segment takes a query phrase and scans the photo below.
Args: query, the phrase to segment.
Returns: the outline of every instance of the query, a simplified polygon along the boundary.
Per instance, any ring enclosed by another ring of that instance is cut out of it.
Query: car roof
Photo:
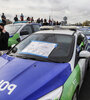
[[[46,34],[63,34],[68,35],[72,35],[76,32],[75,31],[67,30],[46,30],[44,31],[40,31],[34,33],[36,34],[40,34],[38,33],[43,34],[45,33]]]
[[[17,23],[13,24],[7,24],[10,25],[28,25],[26,24],[33,25],[40,25],[37,23]]]
[[[13,24],[8,24],[5,26],[10,25],[26,25],[28,23],[17,23]]]

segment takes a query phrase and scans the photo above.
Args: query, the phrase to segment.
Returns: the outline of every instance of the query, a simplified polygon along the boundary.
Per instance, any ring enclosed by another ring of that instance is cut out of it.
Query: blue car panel
[[[63,85],[71,73],[71,67],[69,63],[60,63],[46,62],[31,60],[23,59],[14,57],[6,56],[8,55],[3,55],[0,59],[1,59],[0,62],[2,62],[2,65],[0,65],[0,74],[1,72],[0,78],[0,82],[2,82],[2,80],[7,81],[11,84],[15,84],[16,86],[16,87],[12,92],[9,96],[8,94],[9,90],[9,88],[6,88],[6,89],[2,91],[0,89],[0,100],[36,100],[44,95],[57,88]],[[5,87],[4,85],[2,88]]]

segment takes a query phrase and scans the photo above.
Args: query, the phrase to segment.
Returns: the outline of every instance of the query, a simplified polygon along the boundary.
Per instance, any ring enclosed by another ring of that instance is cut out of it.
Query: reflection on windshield
[[[23,54],[24,56],[27,55],[31,57],[32,56],[36,58],[37,56],[39,60],[40,59],[43,59],[41,58],[46,57],[48,59],[55,60],[53,61],[59,62],[63,61],[64,63],[66,60],[70,60],[73,50],[72,45],[74,45],[73,40],[74,42],[73,38],[74,40],[74,36],[65,35],[55,34],[34,34],[30,36],[16,46],[17,50],[16,54]],[[34,48],[33,49],[33,50],[30,49]],[[45,50],[46,52],[46,53],[44,52]]]
[[[5,29],[10,35],[11,37],[13,35],[19,30],[22,25],[7,25],[6,24]]]

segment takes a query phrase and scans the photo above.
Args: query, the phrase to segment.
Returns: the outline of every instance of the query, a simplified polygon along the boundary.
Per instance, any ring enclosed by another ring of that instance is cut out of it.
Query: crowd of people
[[[61,23],[57,21],[55,21],[49,17],[49,19],[39,18],[35,20],[33,17],[29,17],[29,15],[26,19],[23,14],[22,12],[19,18],[17,14],[14,18],[13,17],[14,22],[19,21],[30,21],[31,23],[34,22],[38,23],[42,25],[60,25]],[[6,17],[4,13],[2,13],[1,18],[1,19],[4,24],[5,26],[6,24]]]
[[[49,17],[49,20],[43,18],[39,18],[36,20],[35,21],[33,17],[28,17],[25,19],[23,14],[21,12],[20,19],[19,19],[17,15],[14,17],[14,21],[27,21],[34,22],[38,23],[42,25],[60,25],[60,22],[56,21],[55,22],[52,18],[52,21]]]

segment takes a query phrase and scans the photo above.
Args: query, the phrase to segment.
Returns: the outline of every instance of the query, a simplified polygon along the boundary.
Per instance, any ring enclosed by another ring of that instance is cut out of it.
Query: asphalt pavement
[[[90,100],[90,66],[88,70],[86,73],[84,81],[81,88],[79,96],[79,100]]]

